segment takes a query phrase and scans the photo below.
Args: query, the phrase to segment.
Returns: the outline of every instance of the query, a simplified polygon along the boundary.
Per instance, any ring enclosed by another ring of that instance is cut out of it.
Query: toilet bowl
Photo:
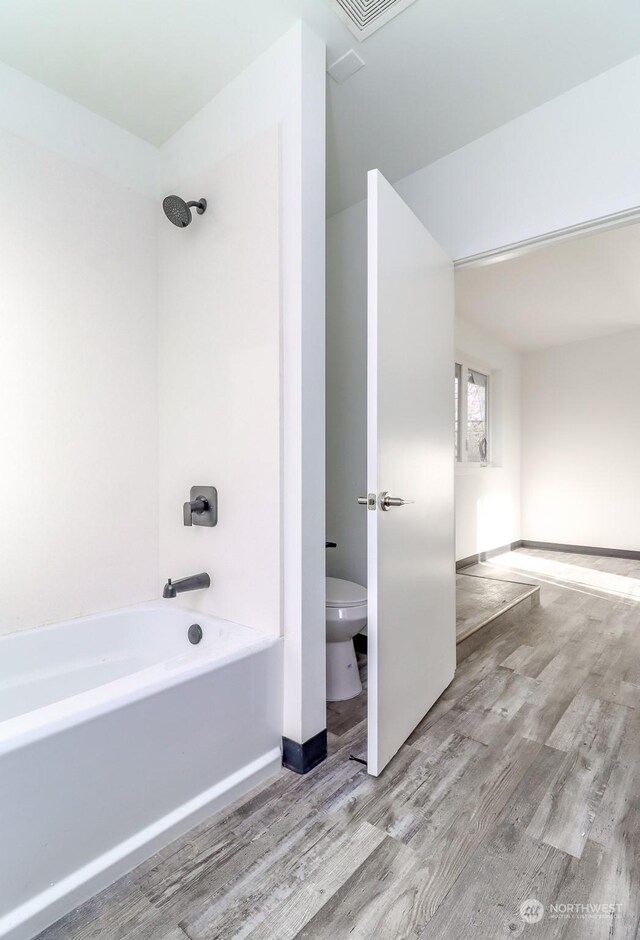
[[[353,641],[353,637],[367,625],[367,588],[353,582],[335,578],[326,578],[326,627],[327,701],[343,701],[357,696],[362,690]]]

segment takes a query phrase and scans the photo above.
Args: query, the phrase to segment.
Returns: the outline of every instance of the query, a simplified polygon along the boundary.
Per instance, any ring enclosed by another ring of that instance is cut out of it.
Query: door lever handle
[[[414,503],[414,500],[391,496],[387,491],[380,493],[380,507],[382,511],[388,511],[392,508]]]

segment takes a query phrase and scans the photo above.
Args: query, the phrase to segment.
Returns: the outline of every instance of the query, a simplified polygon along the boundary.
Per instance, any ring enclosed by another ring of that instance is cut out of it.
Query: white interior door
[[[367,445],[368,529],[368,772],[378,775],[453,678],[455,669],[454,439],[454,289],[452,262],[384,177],[376,169],[368,174],[368,441]],[[411,502],[386,509],[384,494]]]

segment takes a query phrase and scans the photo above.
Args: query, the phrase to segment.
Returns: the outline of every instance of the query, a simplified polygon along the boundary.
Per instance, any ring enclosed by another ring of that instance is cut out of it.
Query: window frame
[[[491,370],[485,365],[467,356],[456,354],[454,369],[460,367],[460,382],[458,398],[458,455],[455,459],[455,468],[476,469],[485,469],[492,465],[492,424],[491,419],[492,387],[492,379]],[[487,377],[486,394],[486,424],[487,456],[485,461],[469,461],[468,456],[468,440],[467,436],[468,414],[468,395],[466,391],[468,383],[468,376],[470,371],[478,372]]]
[[[460,464],[461,459],[463,438],[462,433],[462,409],[461,405],[462,391],[462,383],[463,367],[461,363],[456,360],[454,367],[454,457],[456,465]],[[457,402],[455,399],[455,381],[458,380],[458,391]]]

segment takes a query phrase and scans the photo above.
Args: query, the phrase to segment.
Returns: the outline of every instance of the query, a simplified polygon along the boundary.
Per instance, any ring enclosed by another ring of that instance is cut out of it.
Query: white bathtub
[[[144,605],[0,638],[0,937],[21,940],[29,938],[183,832],[279,768],[282,727],[282,640],[181,608],[171,601],[156,605]],[[193,622],[201,625],[204,639],[196,646],[188,642],[187,629]]]

